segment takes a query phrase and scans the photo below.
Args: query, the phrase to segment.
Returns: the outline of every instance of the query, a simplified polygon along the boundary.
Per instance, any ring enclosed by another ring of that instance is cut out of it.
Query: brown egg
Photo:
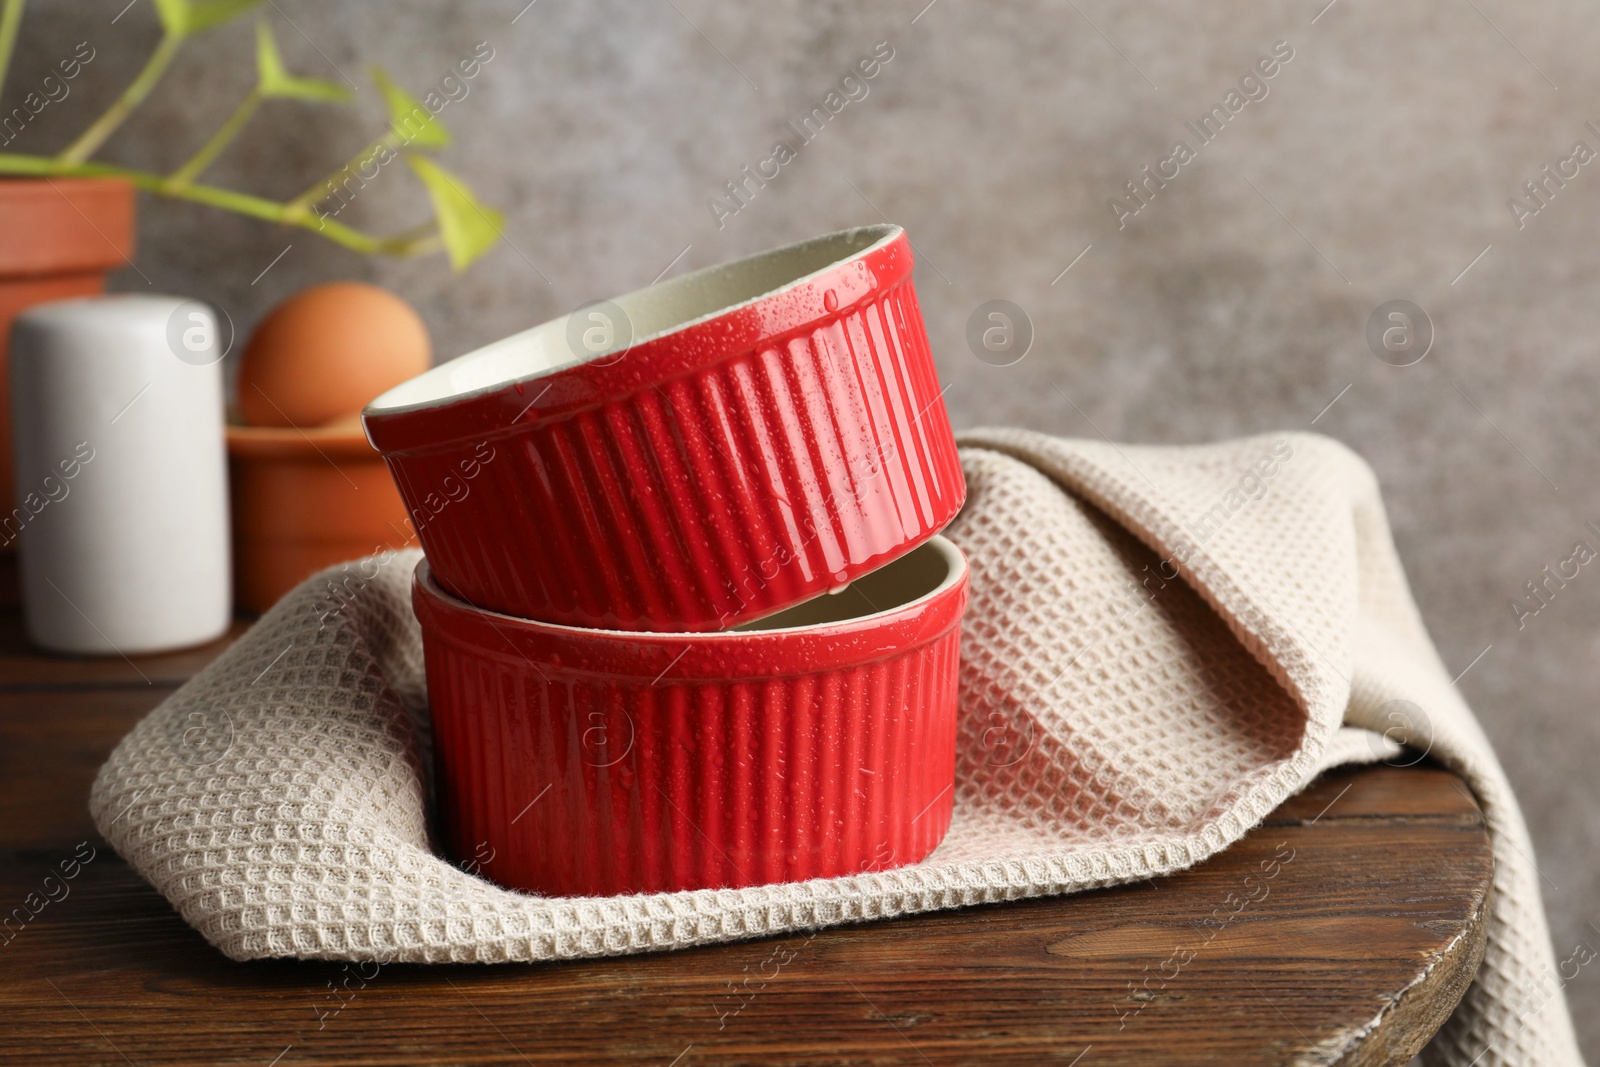
[[[432,350],[423,320],[407,302],[382,288],[358,283],[333,283],[307,289],[278,304],[258,325],[243,353],[238,379],[238,411],[246,424],[255,426],[300,427],[318,426],[354,414],[382,392],[429,369]]]

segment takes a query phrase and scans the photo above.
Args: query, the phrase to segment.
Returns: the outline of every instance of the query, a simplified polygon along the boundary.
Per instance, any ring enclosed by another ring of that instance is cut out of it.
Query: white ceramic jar
[[[168,296],[121,295],[56,302],[31,308],[14,321],[10,352],[16,508],[0,520],[0,541],[19,540],[22,593],[28,636],[42,648],[69,653],[129,655],[200,644],[224,633],[232,615],[223,387],[215,316],[206,305]]]

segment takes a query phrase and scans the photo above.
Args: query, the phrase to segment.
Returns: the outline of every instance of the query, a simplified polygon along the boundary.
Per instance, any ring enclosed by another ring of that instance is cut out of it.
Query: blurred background
[[[377,62],[420,97],[484,42],[493,56],[440,115],[455,139],[440,158],[507,218],[505,240],[461,275],[442,258],[364,259],[315,237],[187,204],[140,198],[138,269],[115,274],[111,288],[195,296],[226,312],[241,338],[282,297],[322,280],[361,278],[396,290],[422,311],[440,359],[664,276],[842,227],[888,219],[906,226],[918,253],[917,285],[956,428],[1001,423],[1120,441],[1186,443],[1282,429],[1315,430],[1345,441],[1375,466],[1423,615],[1504,761],[1530,820],[1559,959],[1600,925],[1600,567],[1585,567],[1534,616],[1512,609],[1544,567],[1569,559],[1578,540],[1600,549],[1600,451],[1596,445],[1600,168],[1572,160],[1577,141],[1600,151],[1599,23],[1577,2],[1465,0],[1419,6],[1352,0],[1214,4],[925,0],[870,4],[503,0],[321,3],[275,0],[266,10],[290,69],[351,86],[358,106],[337,110],[273,101],[207,176],[210,182],[286,200],[367,146],[385,111],[365,72]],[[130,81],[160,36],[151,5],[134,0],[35,0],[25,20],[9,84],[19,93],[87,40],[95,59],[5,150],[58,151]],[[162,172],[185,160],[252,86],[250,19],[198,39],[100,158]],[[390,166],[359,192],[339,220],[399,230],[426,217],[426,202],[408,170]],[[1031,323],[1032,345],[1013,364],[980,359],[967,340],[972,313],[988,300],[1011,301]],[[1425,359],[1378,358],[1367,337],[1373,311],[1395,299],[1416,304]],[[1282,62],[1207,144],[1190,131],[1266,55]],[[1600,1061],[1600,973],[1587,967],[1567,988],[1588,1057]],[[874,53],[891,57],[806,143],[793,128]],[[772,179],[732,200],[726,185],[768,161],[778,140],[799,148]],[[1134,200],[1125,184],[1159,168],[1182,139],[1195,156]]]

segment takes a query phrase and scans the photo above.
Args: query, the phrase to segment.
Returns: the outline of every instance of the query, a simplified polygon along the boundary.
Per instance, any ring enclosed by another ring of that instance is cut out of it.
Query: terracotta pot
[[[106,273],[129,264],[135,245],[133,186],[119,180],[63,178],[0,180],[0,514],[7,514],[14,507],[9,358],[9,338],[13,320],[22,311],[37,304],[104,292]]]
[[[231,498],[236,603],[247,610],[263,612],[301,581],[323,567],[415,543],[404,506],[381,457],[366,440],[358,424],[347,423],[341,426],[295,429],[230,426],[227,431]]]

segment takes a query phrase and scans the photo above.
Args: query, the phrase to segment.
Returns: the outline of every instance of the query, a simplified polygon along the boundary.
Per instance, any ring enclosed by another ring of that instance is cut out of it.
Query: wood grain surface
[[[1142,1064],[1405,1064],[1451,1011],[1480,962],[1492,860],[1481,814],[1456,777],[1432,766],[1334,771],[1219,857],[1172,878],[1068,897],[1025,901],[665,954],[556,964],[479,966],[357,965],[286,961],[234,964],[211,948],[93,832],[84,803],[94,771],[124,731],[223,646],[133,661],[53,659],[27,651],[14,615],[0,624],[0,1064],[624,1064],[1056,1064],[1083,1067]]]

